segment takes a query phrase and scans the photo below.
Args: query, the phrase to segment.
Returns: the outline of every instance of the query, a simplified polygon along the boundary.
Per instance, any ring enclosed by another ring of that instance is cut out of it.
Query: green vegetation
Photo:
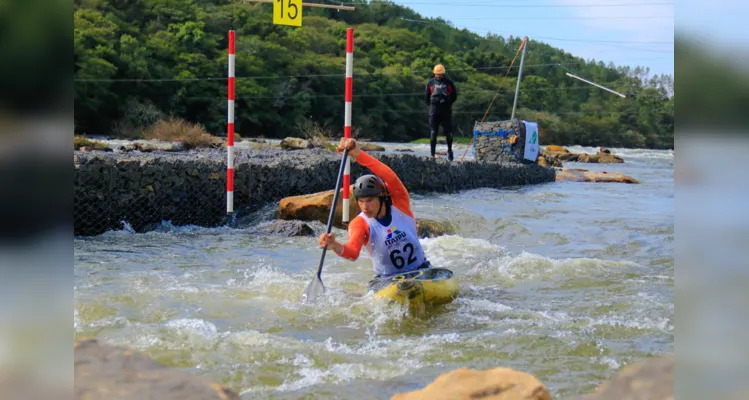
[[[355,12],[305,8],[302,28],[272,25],[272,5],[221,0],[133,0],[75,0],[74,29],[75,91],[75,133],[104,134],[120,137],[141,137],[148,128],[172,115],[202,126],[213,135],[226,136],[227,30],[237,30],[235,129],[247,137],[273,137],[300,136],[299,127],[308,119],[331,132],[333,137],[342,136],[344,104],[345,30],[351,24],[355,29],[353,127],[359,130],[359,137],[382,141],[408,141],[428,137],[428,112],[422,94],[434,64],[443,63],[460,91],[454,110],[454,136],[471,137],[474,123],[483,117],[522,39],[492,35],[482,37],[467,30],[457,30],[442,20],[426,20],[408,8],[385,2],[357,3]],[[517,116],[539,122],[542,143],[662,148],[672,148],[674,125],[673,81],[670,76],[650,76],[647,69],[587,61],[532,39],[528,48]],[[487,121],[509,119],[517,74],[514,67],[486,117]],[[625,100],[564,75],[569,71],[629,95]]]
[[[144,139],[155,139],[165,141],[173,141],[185,143],[186,148],[196,148],[221,147],[221,141],[217,138],[207,133],[203,127],[199,124],[191,123],[178,118],[171,117],[166,120],[158,121],[143,133]],[[236,136],[235,139],[240,139]]]

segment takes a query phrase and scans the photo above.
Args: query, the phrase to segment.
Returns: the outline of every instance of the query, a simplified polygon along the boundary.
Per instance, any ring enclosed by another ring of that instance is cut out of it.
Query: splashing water
[[[431,311],[425,318],[404,316],[404,310],[375,300],[365,289],[372,276],[371,260],[365,251],[355,263],[331,255],[326,258],[322,279],[328,291],[313,304],[300,304],[299,299],[316,270],[319,253],[314,237],[266,237],[255,234],[251,226],[235,228],[176,227],[167,222],[153,232],[135,235],[126,229],[90,238],[75,238],[75,335],[98,337],[101,341],[142,350],[167,365],[194,370],[251,398],[350,398],[361,393],[378,393],[384,398],[428,384],[441,373],[465,366],[476,369],[504,366],[534,374],[558,397],[587,392],[632,360],[673,350],[673,152],[611,149],[625,158],[625,164],[579,166],[625,173],[643,181],[640,185],[599,184],[563,182],[502,190],[482,189],[450,194],[413,194],[412,199],[416,216],[450,221],[459,228],[456,234],[420,240],[432,265],[453,270],[460,281],[460,296],[454,302]],[[266,222],[266,212],[252,224]],[[315,222],[311,226],[321,233],[323,226]],[[335,231],[345,241],[346,231]]]

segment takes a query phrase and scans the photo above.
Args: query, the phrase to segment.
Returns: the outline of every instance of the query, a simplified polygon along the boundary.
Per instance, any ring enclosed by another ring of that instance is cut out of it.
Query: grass
[[[305,139],[311,142],[315,147],[324,148],[330,151],[335,151],[336,145],[330,143],[333,136],[332,131],[327,127],[307,119],[303,119],[297,123],[297,127]]]
[[[455,143],[466,144],[470,144],[473,138],[472,137],[454,136],[453,137],[453,142]],[[418,139],[410,142],[408,143],[415,144],[429,144],[431,140],[427,137],[428,138],[424,138]],[[446,140],[446,136],[438,136],[438,142],[441,140]]]
[[[178,118],[170,117],[169,119],[160,121],[156,123],[146,130],[144,134],[144,139],[155,139],[165,141],[175,141],[184,143],[187,148],[213,147],[217,147],[222,144],[222,140],[209,134],[200,124],[194,124]]]

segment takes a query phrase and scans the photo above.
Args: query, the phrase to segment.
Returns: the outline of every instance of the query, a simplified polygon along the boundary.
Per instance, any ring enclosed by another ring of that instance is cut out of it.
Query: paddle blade
[[[308,285],[304,292],[302,296],[301,303],[306,304],[312,303],[318,295],[325,293],[325,288],[319,276],[315,275]]]

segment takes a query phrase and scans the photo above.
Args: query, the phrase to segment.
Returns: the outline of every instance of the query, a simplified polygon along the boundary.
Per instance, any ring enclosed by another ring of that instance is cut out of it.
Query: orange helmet
[[[438,64],[434,67],[433,72],[435,74],[445,74],[445,68],[442,64]]]

